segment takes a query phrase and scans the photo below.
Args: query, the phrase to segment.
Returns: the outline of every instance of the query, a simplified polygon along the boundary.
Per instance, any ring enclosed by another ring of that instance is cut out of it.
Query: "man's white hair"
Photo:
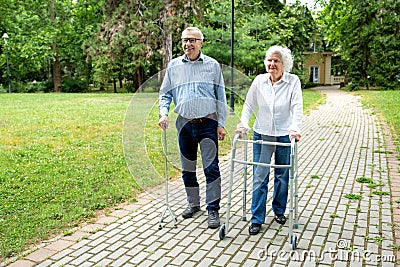
[[[199,35],[199,39],[203,40],[204,38],[204,36],[200,29],[196,27],[188,27],[182,32],[182,36],[183,38],[183,33],[187,31],[193,32],[197,32]]]

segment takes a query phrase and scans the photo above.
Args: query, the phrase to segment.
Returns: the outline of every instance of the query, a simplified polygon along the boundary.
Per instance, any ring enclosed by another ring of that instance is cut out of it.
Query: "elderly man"
[[[223,140],[225,136],[224,126],[227,114],[226,107],[226,99],[223,76],[220,66],[216,60],[203,54],[201,50],[204,38],[202,33],[197,27],[188,27],[182,33],[181,38],[184,55],[174,59],[169,64],[160,91],[160,118],[158,123],[165,131],[168,126],[168,114],[170,106],[173,99],[175,107],[174,111],[179,115],[176,121],[176,125],[178,132],[178,139],[182,169],[182,176],[188,201],[188,205],[182,214],[183,218],[191,218],[196,213],[200,211],[200,192],[196,172],[198,146],[200,146],[203,168],[206,178],[206,200],[208,215],[208,227],[214,229],[219,227],[220,223],[219,215],[221,192],[221,180],[218,157],[218,140]]]

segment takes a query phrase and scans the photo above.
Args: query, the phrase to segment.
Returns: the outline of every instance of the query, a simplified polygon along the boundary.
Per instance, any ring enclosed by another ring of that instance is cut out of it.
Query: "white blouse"
[[[303,113],[303,106],[301,84],[299,79],[296,75],[285,72],[280,80],[273,85],[272,84],[269,73],[258,75],[254,80],[247,94],[241,117],[241,122],[238,127],[244,127],[250,129],[248,124],[252,113],[256,113],[256,119],[252,129],[260,134],[272,136],[281,136],[288,135],[290,131],[294,131],[300,134],[300,129]]]

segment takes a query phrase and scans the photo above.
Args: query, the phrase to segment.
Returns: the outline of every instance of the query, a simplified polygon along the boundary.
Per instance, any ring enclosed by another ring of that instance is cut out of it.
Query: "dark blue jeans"
[[[182,176],[187,196],[187,199],[190,205],[199,206],[200,204],[199,185],[196,174],[197,157],[198,147],[200,146],[201,157],[204,173],[206,177],[206,202],[208,211],[217,211],[220,209],[221,187],[221,179],[219,167],[218,152],[217,121],[213,119],[207,119],[203,122],[199,123],[191,123],[179,116],[176,121],[176,125],[178,132],[178,140],[180,151],[180,155],[182,167]]]
[[[263,224],[265,222],[266,212],[266,204],[270,171],[270,168],[255,166],[253,169],[253,186],[251,210],[252,214],[251,223]],[[274,168],[274,188],[272,204],[272,209],[275,214],[284,214],[286,209],[288,194],[289,169],[285,168]],[[290,165],[290,147],[254,144],[253,147],[253,162],[260,162],[270,164],[271,162],[272,154],[274,154],[275,165]],[[290,143],[289,136],[268,136],[259,134],[254,131],[253,140],[260,140],[285,143]]]

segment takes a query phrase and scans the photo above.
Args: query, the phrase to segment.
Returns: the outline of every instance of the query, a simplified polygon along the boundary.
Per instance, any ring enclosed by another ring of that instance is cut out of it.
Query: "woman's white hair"
[[[272,46],[266,51],[265,64],[266,66],[267,64],[267,58],[273,54],[276,53],[280,54],[282,58],[283,63],[283,67],[284,71],[289,72],[290,72],[293,66],[293,58],[291,54],[291,50],[287,48],[280,46],[274,45],[276,46]]]
[[[187,31],[194,32],[198,33],[199,35],[199,39],[203,40],[204,38],[204,36],[200,29],[196,27],[187,27],[182,33],[183,36],[183,33]]]

